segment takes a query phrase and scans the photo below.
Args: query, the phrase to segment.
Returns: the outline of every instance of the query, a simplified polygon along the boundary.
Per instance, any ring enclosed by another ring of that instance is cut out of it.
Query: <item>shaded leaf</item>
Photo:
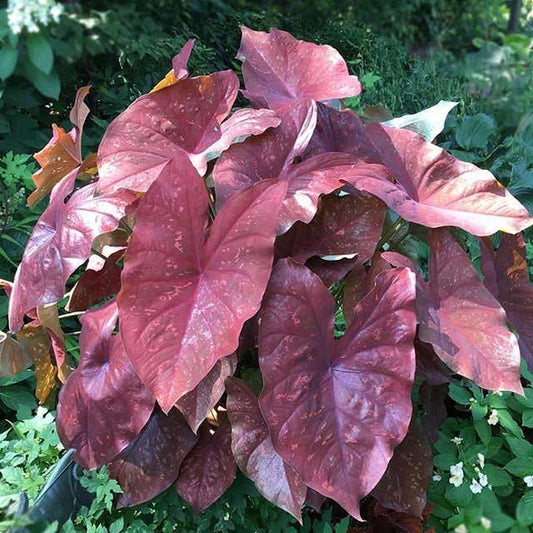
[[[197,513],[201,512],[212,504],[229,488],[236,476],[236,465],[231,448],[231,425],[227,422],[222,423],[214,432],[206,422],[200,429],[200,438],[192,450],[183,461],[175,487],[179,495],[192,506],[193,510]]]
[[[177,409],[182,413],[193,431],[196,433],[198,428],[223,395],[225,390],[225,381],[228,376],[232,376],[237,366],[237,356],[233,353],[232,355],[219,359],[211,370],[193,390],[180,398],[176,404]]]
[[[301,41],[284,31],[273,29],[268,33],[256,31],[242,26],[242,41],[236,57],[243,62],[242,69],[246,89],[242,94],[259,107],[267,107],[275,108],[292,101],[310,98],[319,101],[356,96],[361,92],[361,85],[356,76],[349,75],[346,63],[333,47]]]
[[[22,348],[19,343],[8,334],[4,332],[0,331],[0,377],[10,377],[21,372],[31,366],[32,361],[26,352]]]
[[[84,468],[89,469],[98,468],[109,462],[135,439],[149,419],[155,404],[153,397],[137,376],[125,352],[120,336],[114,336],[113,332],[118,316],[117,303],[113,300],[94,310],[86,312],[81,318],[82,330],[80,337],[80,362],[78,367],[71,375],[60,392],[57,415],[57,430],[65,449],[76,448],[75,460]]]
[[[156,409],[138,437],[109,466],[110,475],[118,481],[123,491],[117,502],[117,509],[141,504],[150,500],[171,486],[176,479],[183,460],[194,446],[197,439],[182,416],[177,410],[173,410],[167,415]]]
[[[323,284],[327,287],[331,286],[334,283],[341,281],[357,264],[357,258],[351,259],[341,259],[333,261],[327,261],[319,257],[312,257],[304,263],[308,268],[320,278]]]
[[[422,420],[424,433],[429,442],[437,442],[439,439],[439,431],[441,426],[448,416],[445,401],[448,395],[448,383],[437,385],[431,385],[428,381],[424,381],[420,388],[420,400],[424,413]]]
[[[24,313],[33,308],[58,301],[64,296],[66,279],[89,257],[92,240],[100,234],[114,230],[124,214],[126,206],[135,199],[134,194],[124,191],[112,195],[94,196],[95,184],[90,184],[76,191],[65,204],[66,197],[72,193],[77,170],[74,170],[54,188],[51,196],[50,203],[39,219],[26,246],[21,263],[18,267],[9,304],[9,321],[11,330],[16,331],[22,326]]]
[[[259,408],[257,397],[246,383],[235,378],[226,379],[227,399],[226,405],[232,429],[232,450],[237,463],[241,471],[254,482],[259,492],[270,502],[293,515],[298,521],[302,522],[301,509],[307,494],[307,488],[291,466],[284,462],[280,455],[276,452],[272,444],[267,426]]]
[[[218,214],[206,239],[208,200],[205,184],[186,158],[171,162],[139,203],[135,229],[125,258],[118,303],[121,320],[121,333],[127,352],[143,382],[151,390],[164,411],[168,411],[181,397],[195,388],[221,358],[237,350],[240,331],[245,321],[257,313],[271,270],[276,217],[283,192],[278,185],[264,182],[232,198]]]
[[[275,450],[298,472],[309,487],[335,500],[353,516],[359,519],[359,500],[373,489],[385,471],[394,447],[405,438],[411,416],[410,394],[415,368],[415,356],[413,346],[416,324],[414,305],[415,293],[414,275],[407,270],[383,272],[376,280],[376,286],[356,307],[354,320],[340,341],[333,340],[335,302],[318,278],[305,267],[285,258],[276,264],[265,299],[259,337],[260,364],[264,381],[264,388],[260,400],[261,410],[268,425]]]

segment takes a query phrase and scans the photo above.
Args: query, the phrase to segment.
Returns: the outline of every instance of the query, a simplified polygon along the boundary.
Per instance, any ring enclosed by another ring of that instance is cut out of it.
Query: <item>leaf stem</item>
[[[72,312],[61,315],[58,316],[58,319],[63,319],[78,316],[82,315],[86,312],[84,311],[81,311],[77,312]]]

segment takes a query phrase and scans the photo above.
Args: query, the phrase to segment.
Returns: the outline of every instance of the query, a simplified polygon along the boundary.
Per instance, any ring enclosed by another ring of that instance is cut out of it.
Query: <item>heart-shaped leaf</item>
[[[267,107],[275,108],[292,101],[307,98],[320,101],[356,96],[361,92],[361,85],[357,77],[350,75],[345,61],[335,49],[326,45],[319,45],[298,40],[285,31],[273,29],[268,33],[255,31],[243,26],[241,46],[236,57],[243,62],[242,69],[246,90],[242,94],[259,107]]]
[[[520,354],[516,337],[507,329],[505,312],[498,302],[483,285],[468,256],[445,228],[430,232],[429,284],[417,272],[417,313],[420,324],[419,337],[423,342],[430,343],[439,357],[455,372],[472,380],[481,387],[492,390],[506,390],[521,393],[520,374]],[[386,252],[381,255],[393,265],[402,267],[409,266],[410,260],[395,252]],[[417,270],[411,263],[410,268]]]
[[[481,246],[482,258],[482,267],[485,278],[485,285],[499,301],[505,310],[508,320],[518,333],[521,354],[527,362],[529,367],[533,370],[533,287],[530,282],[526,257],[525,243],[521,235],[507,235],[503,234],[501,240],[500,245],[495,255],[489,240],[484,238]],[[492,284],[487,281],[491,276],[492,271]]]
[[[156,408],[140,435],[109,466],[110,475],[118,481],[123,491],[117,502],[117,509],[141,504],[150,500],[171,486],[176,479],[183,460],[191,450],[197,441],[197,437],[190,429],[183,417],[177,410],[172,410],[167,416]]]
[[[231,425],[226,421],[214,431],[206,422],[200,429],[200,438],[192,450],[183,461],[175,487],[179,495],[190,504],[196,513],[203,511],[221,497],[236,477],[236,465],[231,448]]]
[[[220,358],[236,351],[243,323],[257,312],[271,271],[276,217],[283,191],[278,184],[266,181],[232,198],[217,215],[206,240],[206,229],[208,221],[208,194],[205,184],[184,155],[169,164],[139,203],[136,226],[125,258],[122,276],[122,288],[118,298],[121,332],[127,352],[143,382],[151,390],[164,411],[170,410],[180,398],[197,386]]]
[[[137,376],[125,352],[120,336],[112,334],[118,317],[117,307],[114,300],[81,316],[82,330],[80,337],[80,362],[78,367],[71,375],[60,392],[57,415],[57,429],[62,442],[66,449],[76,449],[76,462],[87,469],[97,468],[109,462],[136,438],[149,419],[154,407],[154,398]]]
[[[228,378],[226,382],[227,396],[227,408],[232,430],[232,450],[238,466],[242,472],[254,482],[259,492],[270,502],[291,514],[301,522],[301,508],[306,498],[307,488],[291,466],[284,462],[280,455],[274,450],[268,429],[259,408],[257,397],[246,383],[236,378]]]
[[[282,259],[276,265],[265,297],[259,334],[259,354],[264,383],[260,403],[275,449],[300,475],[308,486],[335,500],[355,518],[360,519],[359,500],[371,491],[384,473],[394,448],[406,435],[411,415],[411,390],[415,369],[414,339],[416,327],[415,304],[415,277],[408,269],[386,271],[376,278],[375,286],[356,307],[353,320],[345,335],[337,342],[333,337],[335,302],[317,277],[305,267],[288,259]]]
[[[39,306],[58,301],[64,296],[66,280],[77,268],[87,260],[93,239],[100,234],[114,230],[124,215],[126,207],[135,200],[135,195],[126,191],[110,195],[94,196],[95,184],[90,184],[76,191],[65,204],[66,197],[72,193],[77,170],[74,170],[55,187],[52,193],[49,205],[39,219],[26,246],[22,260],[17,270],[9,303],[9,324],[12,331],[18,330],[22,325],[25,312]]]
[[[176,404],[177,409],[182,413],[192,429],[196,433],[198,428],[218,402],[225,391],[225,379],[233,375],[237,365],[237,357],[235,353],[219,360],[205,378],[190,392],[180,398]]]

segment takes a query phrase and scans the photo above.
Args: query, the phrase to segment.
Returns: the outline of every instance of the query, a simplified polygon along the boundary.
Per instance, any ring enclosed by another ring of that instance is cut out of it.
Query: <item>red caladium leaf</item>
[[[66,281],[73,272],[88,259],[93,239],[102,233],[114,230],[123,216],[127,205],[135,200],[135,195],[126,191],[110,195],[94,197],[95,185],[91,184],[76,191],[65,204],[65,198],[73,192],[76,170],[58,184],[52,192],[50,203],[39,219],[26,246],[22,261],[17,270],[9,304],[9,322],[11,330],[16,331],[22,327],[24,314],[35,307],[58,301],[64,296]]]
[[[357,258],[351,259],[341,259],[333,261],[328,261],[324,260],[319,257],[311,257],[305,264],[308,268],[318,276],[326,287],[330,286],[334,283],[338,282],[344,278],[354,267],[357,263]]]
[[[109,462],[136,438],[149,419],[155,404],[154,398],[137,376],[125,352],[120,336],[114,336],[113,332],[118,316],[117,303],[113,300],[94,310],[86,312],[81,318],[82,330],[80,337],[80,362],[78,367],[71,375],[60,392],[57,414],[57,430],[65,449],[76,449],[75,460],[86,469],[97,468]]]
[[[356,255],[358,263],[364,263],[372,257],[381,234],[386,212],[386,206],[378,198],[344,195],[346,196],[335,196],[331,195],[322,198],[316,215],[309,224],[298,222],[285,234],[277,240],[277,247],[287,250],[286,256],[290,256],[301,263],[313,256]]]
[[[177,152],[185,151],[200,173],[205,173],[209,153],[221,151],[228,147],[235,138],[245,135],[262,133],[265,129],[279,124],[279,120],[272,110],[242,110],[223,123],[230,111],[237,94],[239,82],[235,74],[229,70],[205,76],[187,79],[158,91],[140,97],[110,124],[99,147],[98,154],[100,180],[98,187],[99,192],[108,192],[123,188],[145,192]]]
[[[386,271],[376,278],[376,285],[356,307],[353,320],[345,335],[337,342],[333,337],[335,302],[320,280],[304,266],[284,258],[276,264],[265,298],[259,334],[259,354],[264,383],[260,406],[268,426],[275,449],[298,472],[309,487],[335,500],[354,517],[360,519],[359,500],[373,489],[385,471],[393,450],[405,437],[411,416],[411,390],[415,369],[414,339],[416,327],[414,274],[407,269]]]
[[[28,353],[24,350],[22,345],[10,335],[0,330],[0,377],[11,377],[30,367],[33,362]]]
[[[320,511],[326,499],[326,497],[317,492],[312,489],[308,488],[306,498],[306,503],[316,511]]]
[[[431,344],[425,343],[417,338],[415,341],[415,349],[417,364],[417,373],[433,386],[439,385],[444,383],[448,383],[451,381],[450,372],[438,357]]]
[[[384,475],[372,493],[381,506],[400,512],[422,517],[426,504],[426,493],[431,480],[433,469],[433,459],[431,450],[417,424],[413,421],[405,438],[400,445],[395,448],[392,458]]]
[[[198,428],[223,395],[225,388],[225,379],[233,375],[237,365],[237,358],[236,353],[217,361],[214,367],[200,383],[190,392],[180,398],[176,404],[177,409],[181,411],[191,428],[196,433]]]
[[[533,287],[530,282],[526,257],[525,243],[521,235],[502,235],[500,245],[495,255],[490,240],[486,239],[481,243],[482,261],[482,269],[485,277],[484,282],[487,287],[499,301],[505,310],[509,322],[518,333],[521,354],[527,362],[530,369],[533,368]]]
[[[76,169],[55,187],[50,198],[50,203],[37,222],[24,251],[24,255],[16,273],[9,305],[9,325],[12,331],[18,331],[22,326],[24,315],[27,311],[36,307],[59,301],[63,296],[67,279],[89,256],[93,239],[102,233],[114,230],[123,216],[127,205],[135,200],[135,195],[126,191],[110,195],[94,196],[95,184],[90,184],[76,191],[65,204],[65,199],[73,191]]]
[[[455,372],[472,380],[481,387],[492,390],[505,390],[522,393],[520,378],[520,354],[516,337],[507,329],[505,311],[484,286],[468,256],[445,228],[430,232],[429,284],[417,272],[417,313],[420,324],[419,337],[423,342],[430,343],[439,357]],[[416,271],[409,259],[395,252],[384,252],[382,258],[397,266],[409,266]]]
[[[117,265],[117,261],[124,255],[124,251],[120,250],[108,256],[103,266],[99,270],[87,269],[80,277],[71,294],[66,308],[71,312],[84,311],[108,297],[117,294],[120,289],[121,283],[121,266]]]
[[[117,508],[122,508],[137,505],[150,500],[168,488],[175,482],[183,460],[194,446],[197,441],[197,437],[191,430],[181,414],[175,409],[165,416],[157,407],[140,434],[109,466],[110,475],[118,481],[123,491],[117,502]]]
[[[501,230],[510,233],[517,233],[533,224],[533,220],[526,209],[498,182],[490,172],[454,158],[451,154],[427,141],[417,134],[408,130],[388,127],[378,124],[369,124],[365,129],[368,139],[379,152],[382,161],[397,181],[392,183],[386,174],[377,177],[350,180],[355,187],[379,197],[393,210],[406,220],[432,228],[447,226],[457,226],[477,236],[486,236]]]
[[[420,387],[420,400],[424,413],[422,420],[424,434],[430,443],[439,441],[439,431],[441,426],[448,417],[448,411],[444,402],[448,396],[449,387],[448,383],[444,383],[437,385],[433,385],[428,381],[424,381]]]
[[[200,429],[200,436],[199,441],[183,461],[175,487],[179,495],[192,506],[193,510],[197,513],[201,512],[215,502],[229,488],[236,476],[236,465],[231,448],[231,425],[226,421],[214,431],[206,422]]]
[[[285,197],[278,218],[278,233],[284,233],[297,221],[310,222],[316,213],[319,196],[336,190],[347,181],[356,181],[360,178],[374,178],[383,174],[383,167],[379,165],[367,165],[349,154],[337,153],[325,153],[312,157],[301,163],[294,164],[294,160],[302,154],[312,134],[316,120],[316,108],[314,102],[302,101],[278,110],[281,120],[280,126],[258,137],[250,138],[239,144],[234,145],[220,157],[213,172],[217,201],[219,207],[233,194],[265,179],[276,179],[285,186]]]
[[[361,85],[356,76],[349,75],[346,63],[339,53],[332,47],[301,41],[284,31],[273,29],[268,33],[255,31],[243,26],[241,43],[237,58],[243,61],[242,70],[246,88],[243,94],[257,106],[275,108],[292,101],[302,99],[311,99],[319,101],[356,96],[361,92]]]
[[[70,120],[75,127],[67,134],[62,127],[52,124],[53,135],[49,142],[40,152],[36,153],[34,157],[42,168],[33,175],[33,180],[37,188],[28,198],[28,204],[31,208],[48,195],[54,186],[72,171],[79,168],[82,163],[81,139],[84,123],[89,113],[89,109],[84,100],[90,89],[90,85],[78,89],[74,105],[70,113]]]
[[[150,91],[151,93],[156,92],[167,87],[175,84],[179,81],[187,78],[189,73],[187,66],[189,58],[195,43],[195,39],[190,39],[185,44],[179,53],[172,59],[172,68],[162,80]]]
[[[270,502],[293,515],[301,523],[301,508],[305,500],[307,492],[307,487],[291,466],[287,464],[275,450],[272,444],[267,426],[260,411],[257,397],[246,383],[236,378],[226,379],[227,399],[226,405],[232,429],[232,450],[237,463],[241,471],[254,482],[259,492]]]
[[[264,182],[232,198],[219,213],[210,229],[209,239],[205,234],[208,221],[208,194],[205,184],[185,156],[169,164],[139,203],[136,226],[125,258],[122,276],[122,288],[118,298],[122,337],[128,353],[140,377],[154,395],[164,411],[168,411],[179,399],[198,385],[219,359],[236,351],[243,323],[257,312],[271,271],[276,217],[283,191],[277,183]]]

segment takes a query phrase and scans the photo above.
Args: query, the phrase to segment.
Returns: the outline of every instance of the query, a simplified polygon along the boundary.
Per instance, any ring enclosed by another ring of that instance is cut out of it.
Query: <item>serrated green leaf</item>
[[[35,67],[44,73],[48,75],[51,73],[54,63],[54,54],[51,46],[47,39],[40,33],[30,33],[27,37],[26,43],[30,60]]]

